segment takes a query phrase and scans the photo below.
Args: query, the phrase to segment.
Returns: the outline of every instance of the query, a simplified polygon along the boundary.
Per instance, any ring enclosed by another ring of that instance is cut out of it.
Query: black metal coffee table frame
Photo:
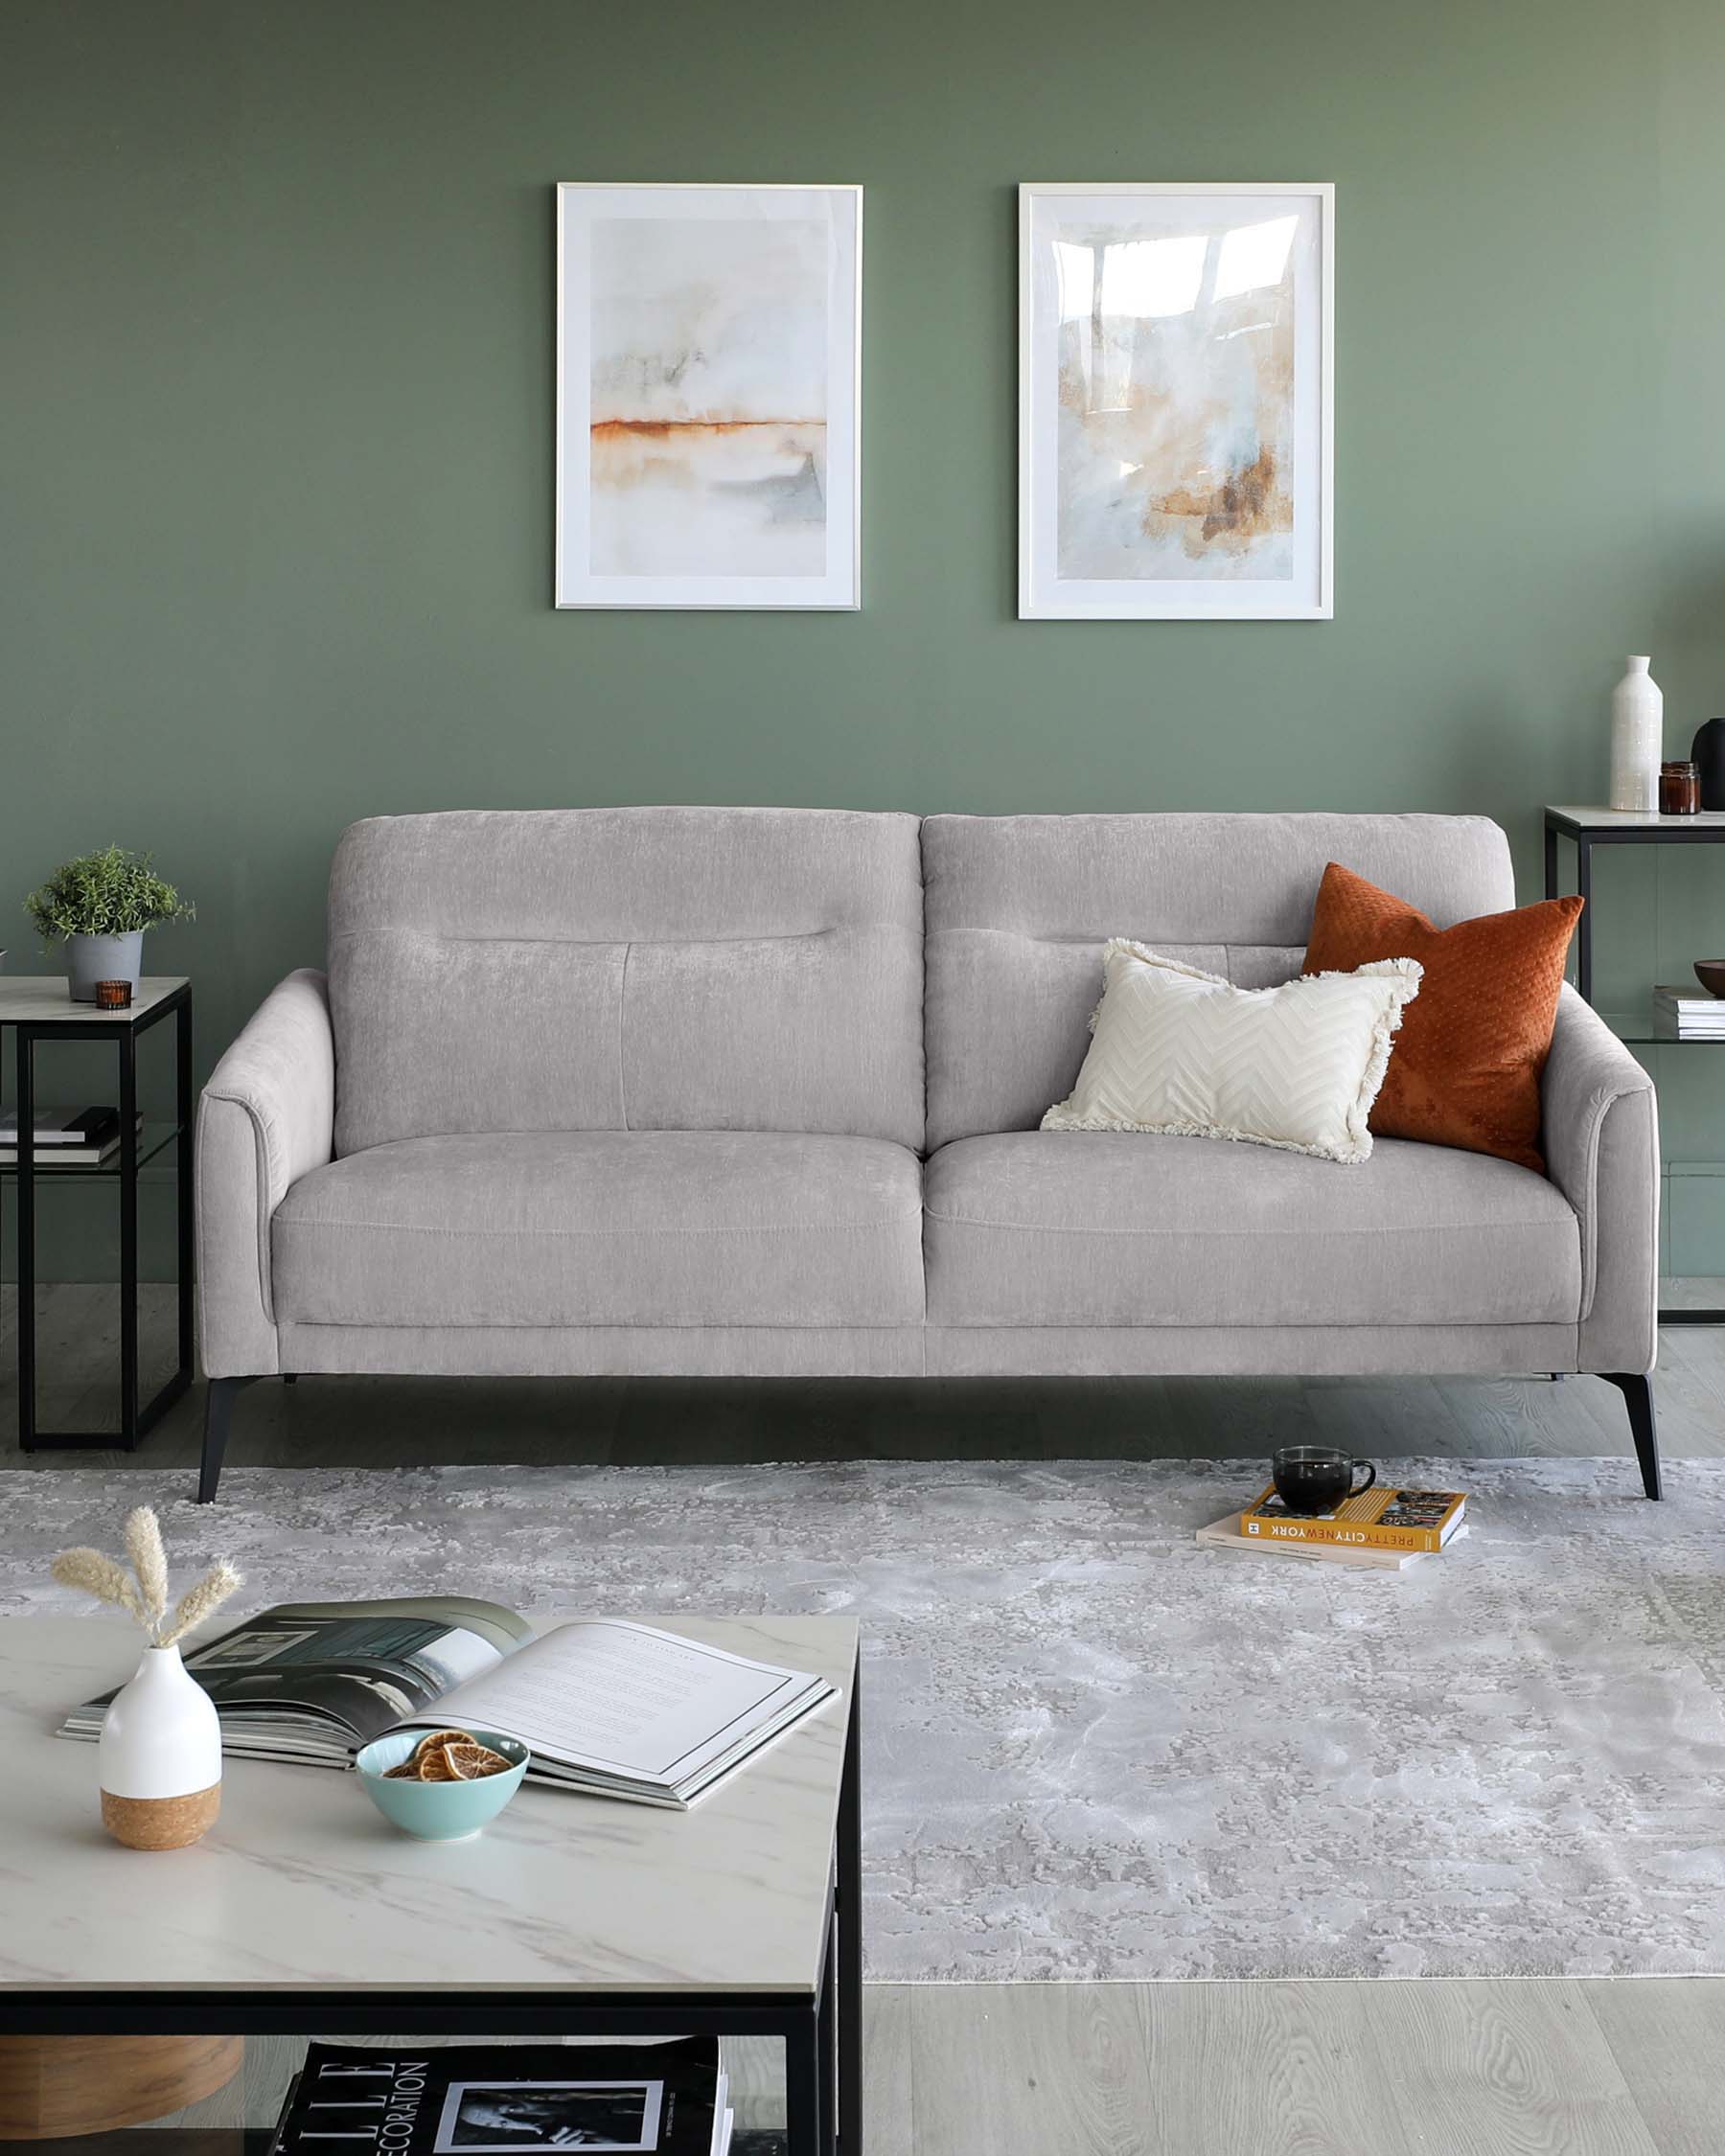
[[[409,2030],[416,2036],[647,2037],[763,2035],[782,2039],[785,2052],[789,2156],[862,2156],[860,1745],[860,1679],[853,1670],[820,1983],[815,1992],[731,1994],[712,1990],[567,1992],[551,1987],[530,1992],[463,1991],[447,1984],[382,1991],[314,1988],[227,1990],[147,1986],[0,1994],[0,2031],[10,2035],[98,2035],[179,2034],[365,2036]]]

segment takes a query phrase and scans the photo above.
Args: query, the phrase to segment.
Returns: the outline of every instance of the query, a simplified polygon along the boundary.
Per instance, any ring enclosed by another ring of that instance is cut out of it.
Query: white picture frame
[[[557,396],[554,605],[559,608],[858,608],[861,604],[861,370],[862,190],[860,186],[563,183],[557,186]]]
[[[1020,190],[1019,616],[1025,620],[1330,620],[1333,616],[1333,426],[1334,187],[1327,183],[1024,183]]]

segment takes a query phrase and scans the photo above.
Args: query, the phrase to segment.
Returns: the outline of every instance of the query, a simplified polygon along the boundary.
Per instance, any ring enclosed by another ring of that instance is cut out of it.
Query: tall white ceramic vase
[[[117,1693],[105,1715],[98,1748],[103,1822],[114,1838],[128,1846],[152,1849],[182,1847],[198,1840],[214,1823],[219,1810],[221,1765],[219,1722],[212,1701],[183,1665],[178,1645],[146,1648],[134,1678]]]
[[[1629,657],[1628,670],[1612,694],[1612,715],[1610,805],[1613,809],[1650,814],[1658,811],[1660,768],[1663,754],[1663,693],[1649,674],[1650,659],[1645,655]]]

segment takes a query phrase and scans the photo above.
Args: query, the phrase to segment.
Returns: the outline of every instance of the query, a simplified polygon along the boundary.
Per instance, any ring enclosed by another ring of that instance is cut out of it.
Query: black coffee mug
[[[1276,1490],[1285,1509],[1291,1514],[1309,1516],[1331,1512],[1351,1497],[1363,1494],[1374,1485],[1376,1470],[1372,1463],[1353,1459],[1346,1451],[1312,1445],[1297,1445],[1278,1449],[1273,1458],[1273,1475]],[[1365,1470],[1366,1479],[1355,1488],[1354,1476],[1359,1469]]]

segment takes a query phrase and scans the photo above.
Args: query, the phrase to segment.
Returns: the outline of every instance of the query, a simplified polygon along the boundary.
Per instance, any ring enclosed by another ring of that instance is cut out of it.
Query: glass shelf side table
[[[1593,1006],[1592,854],[1599,846],[1725,843],[1725,811],[1704,811],[1680,816],[1624,811],[1597,806],[1547,806],[1544,810],[1544,881],[1547,899],[1559,896],[1559,841],[1568,837],[1576,848],[1576,890],[1585,903],[1576,928],[1576,986],[1583,999]],[[1663,1308],[1657,1313],[1660,1324],[1686,1326],[1725,1323],[1725,1308]],[[1656,1036],[1649,1023],[1645,1031],[1620,1035],[1630,1047],[1717,1046],[1719,1042],[1683,1041]]]
[[[21,1451],[89,1448],[133,1450],[190,1387],[194,1362],[193,1112],[192,1000],[190,981],[178,976],[145,977],[125,1011],[71,1001],[63,976],[0,978],[0,1049],[8,1027],[15,1032],[15,1102],[18,1129],[15,1165],[0,1166],[0,1200],[15,1184],[17,1220],[18,1430]],[[41,1430],[36,1421],[35,1212],[38,1184],[77,1181],[117,1186],[119,1202],[120,1342],[120,1425],[117,1432]],[[34,1141],[36,1047],[64,1042],[105,1042],[115,1046],[118,1067],[119,1149],[112,1158],[91,1168],[41,1169]],[[138,1200],[140,1169],[171,1146],[175,1149],[177,1324],[176,1367],[151,1399],[140,1403],[138,1315]],[[172,1016],[175,1026],[175,1104],[172,1121],[137,1124],[137,1045],[141,1036]]]

